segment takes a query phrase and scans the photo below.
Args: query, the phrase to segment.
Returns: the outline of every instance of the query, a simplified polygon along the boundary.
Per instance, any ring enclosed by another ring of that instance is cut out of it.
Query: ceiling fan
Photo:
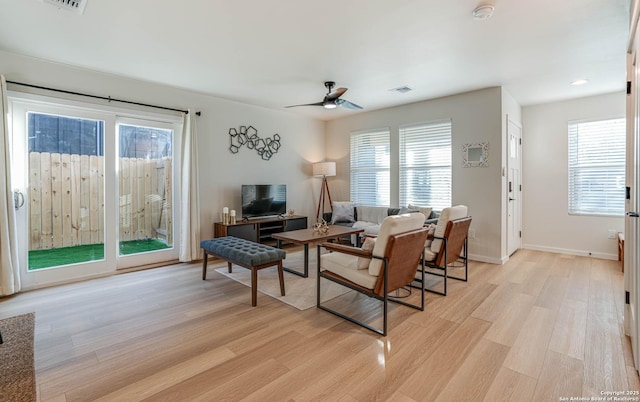
[[[325,81],[324,84],[328,91],[323,100],[323,101],[315,103],[286,106],[286,108],[302,106],[322,106],[327,109],[333,109],[339,106],[344,108],[358,110],[363,109],[362,107],[349,101],[339,98],[349,89],[345,88],[338,88],[334,91],[332,91],[333,87],[335,86],[335,82],[331,81]]]

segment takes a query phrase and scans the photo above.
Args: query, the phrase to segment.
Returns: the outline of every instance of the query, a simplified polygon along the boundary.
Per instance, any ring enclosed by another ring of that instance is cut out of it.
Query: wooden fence
[[[31,152],[29,166],[29,200],[30,250],[46,249],[100,243],[104,242],[104,213],[105,197],[111,197],[111,193],[105,195],[104,157],[72,154],[45,153]],[[166,240],[168,245],[172,243],[171,222],[172,176],[171,159],[167,158],[149,160],[140,158],[119,158],[119,235],[121,241],[160,237]]]

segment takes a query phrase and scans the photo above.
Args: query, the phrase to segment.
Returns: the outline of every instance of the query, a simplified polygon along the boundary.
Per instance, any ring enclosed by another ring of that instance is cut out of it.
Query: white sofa
[[[357,220],[353,223],[352,227],[356,229],[364,229],[364,234],[369,235],[378,235],[382,223],[385,218],[389,216],[389,208],[376,206],[355,206]]]
[[[360,229],[364,229],[364,234],[374,236],[378,235],[382,222],[387,216],[396,215],[403,212],[406,208],[391,208],[383,206],[371,206],[355,205],[354,208],[353,220],[349,221],[340,221],[333,222],[331,213],[324,214],[323,218],[328,222],[335,224],[354,227]],[[429,212],[423,210],[419,212],[428,212],[427,218],[424,223],[436,223],[440,213],[432,210]],[[351,238],[352,244],[356,244],[355,234]],[[415,211],[418,207],[410,209]],[[343,201],[339,204],[345,204]]]

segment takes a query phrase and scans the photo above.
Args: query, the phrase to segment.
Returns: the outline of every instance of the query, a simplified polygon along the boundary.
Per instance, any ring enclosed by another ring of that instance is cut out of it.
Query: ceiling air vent
[[[411,88],[407,86],[402,86],[400,87],[389,89],[389,91],[394,91],[400,93],[406,93],[413,90]]]
[[[87,0],[40,0],[41,2],[52,5],[58,8],[58,9],[62,9],[74,12],[78,14],[83,14],[84,9],[86,5]]]

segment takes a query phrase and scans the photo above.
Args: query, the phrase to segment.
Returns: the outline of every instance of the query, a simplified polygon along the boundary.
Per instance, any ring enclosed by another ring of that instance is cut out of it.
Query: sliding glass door
[[[27,161],[29,204],[28,224],[29,238],[28,270],[34,270],[78,263],[104,260],[104,121],[67,115],[27,112]]]
[[[118,159],[119,177],[119,255],[121,256],[169,249],[173,247],[174,234],[173,225],[173,131],[169,126],[157,124],[149,127],[148,122],[126,122],[117,125],[119,155]]]
[[[76,103],[29,96],[10,99],[12,139],[12,172],[19,225],[19,244],[23,283],[26,288],[106,274],[115,270],[177,259],[177,237],[173,228],[177,223],[174,198],[176,181],[174,154],[178,145],[173,134],[180,129],[178,119],[159,116],[127,116],[115,110],[102,110]]]

